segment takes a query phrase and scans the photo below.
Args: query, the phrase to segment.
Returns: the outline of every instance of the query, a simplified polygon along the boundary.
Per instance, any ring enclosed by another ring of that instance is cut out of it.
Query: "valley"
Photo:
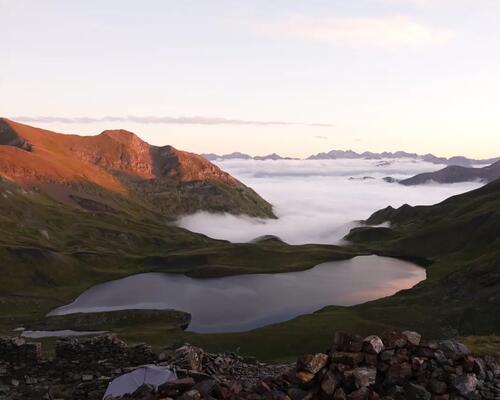
[[[183,152],[174,167],[164,161],[147,161],[155,151],[162,160],[166,153],[154,149],[146,156],[140,149],[148,145],[128,133],[106,133],[104,141],[112,146],[104,153],[90,157],[87,143],[77,152],[79,161],[98,171],[97,178],[80,175],[61,160],[45,173],[30,173],[28,159],[50,155],[51,162],[74,150],[65,137],[14,124],[15,130],[3,130],[4,144],[0,147],[6,154],[13,148],[28,153],[24,159],[3,159],[3,177],[0,183],[0,205],[5,212],[0,216],[0,272],[4,278],[0,284],[0,331],[5,335],[22,326],[30,330],[46,330],[52,317],[43,318],[50,311],[69,303],[94,285],[144,273],[178,274],[181,279],[195,279],[202,289],[204,280],[241,275],[297,273],[327,262],[347,262],[373,254],[408,260],[426,267],[427,279],[410,288],[421,279],[409,281],[390,292],[375,292],[371,296],[347,300],[356,286],[332,275],[335,284],[339,284],[338,296],[315,303],[298,300],[295,311],[276,317],[255,316],[263,322],[228,329],[244,331],[221,333],[221,328],[192,332],[167,310],[161,317],[132,317],[137,311],[120,311],[125,317],[115,317],[97,306],[96,313],[87,314],[93,323],[69,315],[61,317],[53,328],[120,332],[121,337],[134,342],[140,338],[156,346],[187,340],[213,351],[235,349],[269,360],[284,359],[322,348],[334,328],[363,333],[410,327],[432,337],[489,335],[495,333],[498,320],[480,315],[497,315],[495,270],[498,257],[498,181],[434,205],[390,207],[375,213],[365,223],[345,224],[373,206],[373,200],[347,216],[335,240],[331,236],[322,244],[311,244],[307,238],[289,244],[275,236],[262,236],[259,240],[234,242],[209,237],[178,226],[175,221],[187,213],[223,211],[241,219],[240,214],[252,215],[261,232],[249,230],[253,239],[261,233],[275,233],[267,227],[286,219],[287,209],[278,204],[276,211],[254,191],[216,166]],[[384,181],[348,180],[352,174],[366,174],[368,166],[377,177],[385,176],[387,167],[407,177],[418,168],[432,168],[404,163],[395,165],[339,164],[334,168],[344,168],[332,182],[362,189],[394,186]],[[466,190],[472,186],[444,186],[433,192],[436,199],[444,199],[450,193]],[[257,287],[284,287],[271,275],[263,275]],[[258,310],[271,310],[265,295],[256,291]],[[184,306],[169,301],[162,307],[182,310]],[[45,137],[64,143],[53,150]],[[435,307],[436,301],[452,301],[448,306]],[[315,171],[303,171],[310,183]],[[276,170],[277,176],[294,171],[289,169]],[[393,197],[402,202],[401,192],[395,191]],[[329,228],[338,229],[339,221],[333,221]],[[315,290],[313,282],[302,295]],[[195,320],[205,313],[195,311]],[[298,163],[293,160],[267,162]],[[160,174],[154,165],[163,165]],[[367,284],[377,282],[367,276]],[[138,290],[148,290],[151,282]],[[127,308],[137,308],[133,300]],[[208,320],[217,321],[206,312]],[[275,184],[266,177],[269,187]],[[349,288],[343,295],[341,286]],[[296,185],[298,177],[289,180]],[[335,274],[342,270],[333,266]],[[317,181],[324,184],[324,175]],[[223,298],[221,305],[231,301]]]

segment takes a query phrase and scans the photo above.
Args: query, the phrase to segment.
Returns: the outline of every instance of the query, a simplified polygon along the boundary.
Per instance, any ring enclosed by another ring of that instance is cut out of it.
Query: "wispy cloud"
[[[169,124],[192,125],[255,125],[260,126],[273,125],[290,126],[297,125],[315,127],[333,127],[333,124],[325,123],[309,123],[282,121],[261,121],[247,120],[231,119],[215,117],[189,116],[180,117],[160,116],[131,116],[115,116],[93,117],[86,116],[80,117],[39,116],[15,116],[10,118],[16,121],[28,123],[53,123],[76,124],[86,124],[108,122],[127,122],[147,124]]]
[[[364,17],[315,17],[300,15],[292,15],[278,20],[254,21],[250,23],[251,29],[258,32],[295,39],[329,44],[347,47],[368,47],[397,48],[435,46],[444,45],[453,39],[454,35],[452,31],[442,28],[438,28],[416,21],[406,16]]]

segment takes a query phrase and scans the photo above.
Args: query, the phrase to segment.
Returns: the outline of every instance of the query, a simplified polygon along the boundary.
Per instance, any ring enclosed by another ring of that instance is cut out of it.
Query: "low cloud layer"
[[[333,124],[319,123],[305,123],[282,121],[260,121],[231,119],[215,117],[189,116],[180,117],[160,116],[115,116],[93,117],[84,116],[80,117],[39,116],[15,116],[11,118],[16,121],[28,123],[54,123],[77,124],[86,124],[108,122],[129,122],[147,124],[169,124],[192,125],[246,125],[267,126],[271,125],[290,126],[329,127],[333,127]]]
[[[373,212],[389,205],[398,207],[405,203],[413,205],[434,204],[454,195],[479,187],[480,183],[466,183],[447,185],[432,184],[420,186],[405,186],[394,183],[387,183],[381,179],[388,176],[400,179],[412,176],[418,173],[437,170],[442,166],[411,160],[392,160],[386,165],[378,166],[380,160],[324,160],[318,161],[292,160],[275,161],[229,160],[217,164],[254,189],[274,206],[279,219],[267,221],[245,217],[199,213],[179,219],[179,225],[193,231],[200,232],[212,237],[237,242],[246,242],[263,235],[273,234],[292,244],[315,243],[339,243],[352,227],[357,226],[355,221],[368,218]]]

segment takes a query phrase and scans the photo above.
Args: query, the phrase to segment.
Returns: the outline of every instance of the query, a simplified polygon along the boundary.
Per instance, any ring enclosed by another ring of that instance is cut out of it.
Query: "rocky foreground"
[[[454,340],[434,341],[423,341],[417,332],[390,332],[381,337],[375,336],[363,337],[341,333],[335,334],[331,348],[324,353],[304,355],[294,364],[270,365],[263,364],[252,358],[245,358],[233,353],[223,354],[211,354],[189,345],[155,354],[148,345],[129,346],[111,334],[88,339],[63,339],[56,342],[55,357],[49,360],[43,358],[40,343],[28,343],[20,338],[0,338],[0,399],[101,399],[108,384],[113,378],[146,364],[165,365],[176,371],[178,380],[165,383],[157,388],[143,385],[134,393],[122,398],[148,400],[173,399],[189,400],[214,399],[220,400],[233,399],[303,400],[322,399],[348,400],[389,399],[500,399],[500,361],[491,357],[477,357],[472,355],[464,345]]]

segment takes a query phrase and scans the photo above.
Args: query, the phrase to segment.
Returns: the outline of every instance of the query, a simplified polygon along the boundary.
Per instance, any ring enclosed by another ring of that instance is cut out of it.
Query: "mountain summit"
[[[200,155],[178,150],[171,146],[152,146],[131,132],[124,130],[107,130],[96,136],[67,135],[44,130],[1,118],[0,123],[0,176],[24,186],[35,187],[62,200],[74,202],[75,198],[102,202],[113,208],[111,197],[120,194],[128,199],[171,217],[201,210],[265,217],[274,217],[271,205],[261,198],[256,193]],[[79,206],[89,201],[77,201]]]

